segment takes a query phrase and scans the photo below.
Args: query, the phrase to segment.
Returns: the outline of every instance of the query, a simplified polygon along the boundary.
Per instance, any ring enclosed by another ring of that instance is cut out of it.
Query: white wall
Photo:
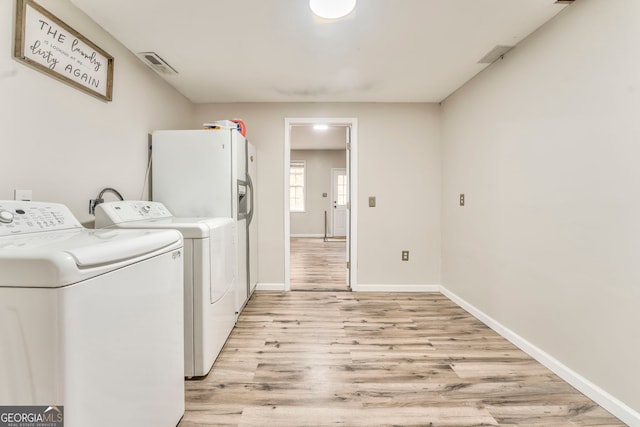
[[[222,118],[242,118],[247,125],[247,138],[256,145],[258,152],[258,172],[259,282],[264,283],[284,283],[284,120],[288,117],[356,117],[358,121],[359,214],[358,219],[358,284],[387,284],[392,286],[406,284],[440,284],[440,159],[439,106],[431,104],[354,104],[344,103],[274,104],[246,103],[242,104],[212,104],[198,105],[196,109],[197,124]],[[402,250],[411,250],[411,260],[405,263],[400,260]],[[368,196],[377,196],[377,208],[367,208]]]
[[[333,204],[331,199],[332,181],[332,168],[346,168],[346,150],[291,150],[291,160],[304,160],[306,164],[305,172],[306,176],[305,196],[306,200],[305,212],[292,212],[290,216],[290,231],[292,236],[299,235],[307,235],[324,236],[324,213],[327,212],[327,234],[332,235],[331,214]],[[323,197],[323,193],[327,193],[327,197]]]
[[[640,90],[640,2],[636,0],[581,0],[566,9],[563,13],[445,101],[442,109],[443,165],[443,285],[450,290],[636,410],[640,410],[640,378],[638,374],[640,309]],[[466,194],[466,207],[458,206],[458,193]]]
[[[103,30],[66,0],[41,0],[37,2],[114,57],[114,89],[112,102],[102,101],[26,66],[12,58],[12,39],[15,11],[15,1],[0,1],[0,154],[0,199],[13,199],[13,189],[33,189],[34,200],[65,203],[83,223],[94,219],[88,213],[88,203],[103,187],[114,187],[129,199],[138,199],[142,193],[148,153],[148,133],[157,128],[183,128],[192,122],[193,104],[169,86]],[[107,194],[105,198],[109,200],[114,196]]]

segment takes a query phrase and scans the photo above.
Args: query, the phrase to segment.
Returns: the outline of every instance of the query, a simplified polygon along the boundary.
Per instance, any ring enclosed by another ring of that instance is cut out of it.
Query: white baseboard
[[[352,291],[361,292],[440,292],[442,287],[438,284],[396,284],[398,285],[390,284],[357,284],[357,286],[352,287]]]
[[[284,283],[257,283],[255,291],[284,291],[285,287]]]
[[[528,354],[533,358],[556,374],[568,383],[630,426],[640,426],[640,413],[636,411],[595,384],[580,375],[544,351],[517,334],[446,288],[441,286],[441,292],[447,297],[503,337]]]
[[[294,237],[311,238],[324,238],[324,234],[291,234],[290,237]]]

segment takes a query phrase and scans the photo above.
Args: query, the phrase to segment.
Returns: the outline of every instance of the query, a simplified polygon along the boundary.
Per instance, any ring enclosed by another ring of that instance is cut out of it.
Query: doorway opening
[[[285,118],[285,145],[284,149],[285,181],[284,235],[285,247],[285,290],[340,291],[354,290],[357,285],[357,225],[355,220],[357,208],[357,118]],[[313,129],[315,125],[324,125],[324,129]]]

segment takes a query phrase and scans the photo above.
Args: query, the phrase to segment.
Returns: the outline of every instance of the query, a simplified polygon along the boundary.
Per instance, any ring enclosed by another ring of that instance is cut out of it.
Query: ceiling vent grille
[[[158,55],[154,52],[141,52],[136,54],[140,59],[153,69],[162,74],[176,74],[179,73]]]
[[[478,63],[485,64],[490,64],[502,58],[509,50],[513,48],[513,46],[505,46],[497,45],[481,59],[480,59]]]

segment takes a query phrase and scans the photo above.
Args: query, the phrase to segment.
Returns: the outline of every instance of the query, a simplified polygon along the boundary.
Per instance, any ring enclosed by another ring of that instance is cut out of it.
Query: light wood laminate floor
[[[346,253],[346,240],[332,239],[325,242],[323,238],[305,238],[295,237],[290,239],[290,282],[292,290],[337,291],[346,291],[350,290],[347,284]]]
[[[512,426],[623,426],[621,422],[439,293],[269,292],[257,291],[252,297],[208,376],[202,379],[186,381],[186,412],[179,426],[470,426],[489,425]]]

